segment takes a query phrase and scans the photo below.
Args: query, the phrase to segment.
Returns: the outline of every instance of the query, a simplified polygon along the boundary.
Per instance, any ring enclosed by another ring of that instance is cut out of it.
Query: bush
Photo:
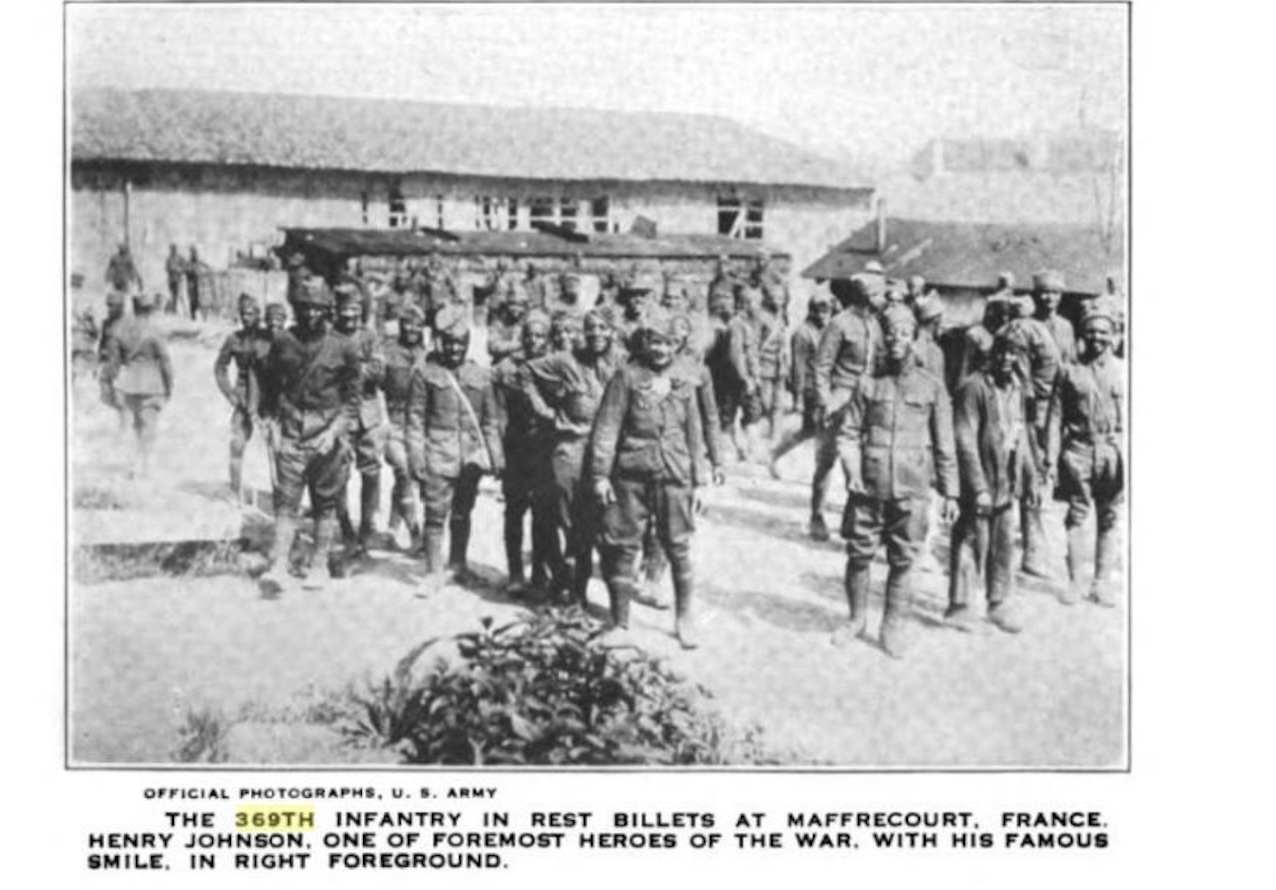
[[[480,631],[453,636],[460,663],[439,660],[417,680],[412,671],[418,658],[442,640],[428,640],[405,658],[394,674],[357,699],[359,715],[347,731],[359,740],[397,747],[408,763],[493,765],[720,764],[735,760],[754,761],[760,757],[754,733],[737,738],[717,714],[707,709],[708,691],[683,682],[659,662],[634,647],[609,647],[601,637],[604,626],[578,609],[544,611],[495,629],[486,618]]]

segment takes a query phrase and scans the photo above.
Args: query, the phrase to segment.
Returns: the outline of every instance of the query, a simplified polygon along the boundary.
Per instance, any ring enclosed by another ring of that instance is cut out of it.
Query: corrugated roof
[[[401,230],[338,228],[286,228],[283,254],[297,249],[316,250],[337,257],[380,256],[421,256],[436,250],[440,255],[477,255],[527,257],[570,257],[580,254],[583,258],[600,257],[619,259],[670,258],[674,259],[709,258],[725,255],[737,259],[753,259],[765,253],[776,259],[788,259],[788,253],[769,249],[765,245],[715,235],[669,234],[650,239],[630,234],[589,234],[587,241],[568,240],[550,233],[509,231],[442,233],[431,230]]]
[[[803,277],[818,279],[844,278],[861,271],[869,260],[879,260],[888,276],[898,278],[920,275],[937,287],[992,289],[1000,272],[1010,271],[1025,288],[1034,273],[1049,268],[1063,273],[1069,293],[1103,294],[1107,275],[1122,270],[1124,251],[1123,232],[1119,227],[1108,240],[1097,227],[1060,224],[1014,225],[923,221],[891,217],[886,220],[885,250],[878,253],[876,223],[862,227],[801,273]]]
[[[657,180],[786,185],[843,188],[862,187],[842,165],[718,116],[574,109],[500,107],[391,100],[176,90],[84,89],[72,95],[72,159],[252,165],[288,168],[354,170],[387,173],[427,172],[481,176],[562,180]]]

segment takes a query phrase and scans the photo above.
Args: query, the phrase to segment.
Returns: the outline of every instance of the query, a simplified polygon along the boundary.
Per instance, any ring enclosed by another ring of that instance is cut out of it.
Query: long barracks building
[[[429,228],[453,231],[531,231],[538,222],[589,233],[627,233],[635,224],[667,233],[718,235],[766,244],[789,255],[796,272],[873,217],[874,191],[836,163],[718,116],[535,108],[506,108],[406,101],[192,91],[87,89],[72,94],[70,129],[70,270],[97,287],[112,251],[128,242],[149,291],[160,289],[168,245],[197,246],[204,261],[221,268],[239,254],[262,254],[282,240],[284,228]]]

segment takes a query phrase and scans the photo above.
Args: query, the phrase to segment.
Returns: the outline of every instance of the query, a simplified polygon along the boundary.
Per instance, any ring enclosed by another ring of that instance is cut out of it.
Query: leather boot
[[[629,609],[633,583],[629,578],[610,578],[608,584],[611,617],[614,629],[627,630],[629,626]]]
[[[1049,571],[1041,507],[1031,507],[1021,504],[1021,525],[1023,541],[1023,550],[1022,571],[1026,574],[1040,578],[1049,578]]]
[[[1115,568],[1118,544],[1115,528],[1099,529],[1096,545],[1095,570],[1090,595],[1094,602],[1103,607],[1112,608],[1117,606]]]
[[[352,550],[351,555],[357,557],[363,553],[357,532],[353,524],[343,493],[336,509],[336,515],[340,530],[342,541]]]
[[[504,543],[509,579],[510,593],[520,593],[526,588],[526,581],[522,553],[523,534],[521,517],[516,517],[507,509],[505,516],[504,529]]]
[[[443,559],[443,528],[428,526],[424,529],[423,536],[424,561],[425,573],[418,596],[425,597],[438,592],[443,586],[445,582]]]
[[[297,535],[298,524],[295,517],[281,516],[276,518],[273,544],[271,550],[270,565],[259,581],[264,596],[274,596],[282,592],[288,578],[288,563]]]
[[[379,543],[376,539],[378,533],[377,520],[381,498],[380,483],[380,472],[361,474],[359,539],[362,547],[366,549]]]
[[[346,575],[343,554],[337,543],[338,521],[330,516],[317,520],[315,531],[314,560],[305,580],[305,587],[316,588],[322,586],[322,582],[316,576],[313,564],[321,562],[327,568],[330,578],[342,578]]]
[[[672,571],[675,600],[675,633],[683,649],[694,649],[700,645],[693,599],[694,595],[694,575],[690,565],[678,565]]]
[[[1067,555],[1068,583],[1059,601],[1065,605],[1074,605],[1081,600],[1085,586],[1086,538],[1084,525],[1067,528]]]
[[[886,654],[897,659],[903,658],[911,648],[912,640],[911,619],[911,589],[907,572],[902,572],[892,568],[888,577],[886,588],[886,604],[880,634],[881,645]]]
[[[844,646],[856,640],[863,634],[866,624],[866,616],[870,585],[869,566],[854,566],[848,561],[844,578],[844,586],[847,598],[850,616],[849,623],[841,626],[835,631],[831,641],[836,646]]]
[[[592,575],[592,553],[587,550],[582,552],[578,552],[573,560],[571,584],[571,603],[583,607],[587,605],[588,586]]]
[[[471,519],[467,518],[453,518],[450,523],[449,552],[447,568],[459,576],[467,571],[467,559],[468,547],[471,531]]]

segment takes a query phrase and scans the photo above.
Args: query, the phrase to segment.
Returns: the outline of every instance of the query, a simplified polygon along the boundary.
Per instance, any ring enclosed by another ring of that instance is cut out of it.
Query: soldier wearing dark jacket
[[[232,408],[229,468],[231,493],[238,498],[243,498],[242,469],[244,450],[254,431],[254,420],[258,417],[261,398],[261,385],[260,376],[271,345],[270,337],[260,324],[261,312],[257,300],[249,294],[241,294],[238,305],[241,328],[226,337],[214,363],[214,374],[217,386]],[[235,381],[231,381],[229,371],[232,364],[235,368]]]
[[[1033,295],[1036,311],[1035,317],[1043,323],[1054,339],[1059,355],[1060,362],[1064,365],[1074,363],[1077,359],[1076,337],[1072,322],[1068,319],[1058,314],[1058,308],[1065,286],[1063,276],[1056,272],[1041,272],[1034,276],[1034,290]]]
[[[909,304],[913,309],[917,318],[918,329],[914,348],[919,365],[941,381],[947,383],[946,359],[939,341],[944,312],[943,300],[936,293],[932,292]]]
[[[850,279],[838,279],[830,282],[830,290],[842,308],[825,328],[816,351],[814,373],[816,413],[822,432],[816,455],[811,497],[810,536],[817,540],[827,540],[829,535],[823,516],[823,502],[827,491],[828,477],[837,462],[837,432],[841,426],[842,415],[851,393],[863,377],[873,375],[875,365],[882,351],[882,332],[875,313],[884,303],[884,293],[869,276],[858,275]]]
[[[360,482],[360,521],[357,534],[357,548],[367,551],[377,536],[377,515],[380,503],[380,480],[382,455],[387,432],[379,392],[384,379],[385,367],[380,340],[375,331],[362,325],[363,312],[362,295],[354,286],[347,284],[336,288],[336,333],[349,339],[359,355],[358,407],[356,423],[347,430]],[[343,497],[339,506],[339,515],[347,538],[354,537]]]
[[[422,595],[437,591],[445,581],[442,547],[444,524],[449,525],[450,541],[447,569],[456,576],[465,574],[472,511],[476,502],[479,482],[483,473],[501,474],[504,470],[497,406],[489,370],[466,359],[470,336],[464,310],[453,306],[441,309],[434,319],[438,348],[430,358],[416,366],[410,387],[407,434],[408,457],[413,477],[420,482],[425,509],[424,529],[425,573]]]
[[[332,294],[322,281],[312,280],[295,296],[296,326],[277,335],[268,354],[262,379],[266,410],[278,423],[279,443],[276,453],[275,539],[270,568],[262,579],[265,593],[277,593],[285,582],[286,563],[297,533],[298,515],[303,494],[308,491],[315,518],[315,555],[325,559],[330,574],[337,578],[345,572],[334,547],[337,530],[337,501],[344,496],[350,465],[348,434],[357,425],[360,357],[354,342],[328,329],[327,318],[332,306]]]
[[[505,301],[493,315],[488,326],[488,351],[493,367],[498,366],[500,362],[517,351],[521,345],[521,334],[529,307],[527,295],[521,288],[509,291]]]
[[[552,352],[527,363],[527,400],[552,431],[547,491],[543,495],[551,504],[556,533],[562,534],[568,559],[556,584],[568,586],[572,601],[583,605],[592,571],[592,553],[597,544],[599,516],[592,494],[584,477],[586,445],[608,381],[620,365],[620,355],[613,347],[613,330],[602,312],[594,309],[585,316],[583,342],[572,349]]]
[[[846,588],[850,609],[850,622],[833,640],[838,643],[858,637],[865,630],[871,561],[884,540],[890,569],[886,587],[886,602],[880,635],[882,649],[894,658],[902,657],[908,648],[912,594],[910,575],[926,535],[930,491],[933,485],[946,500],[941,514],[946,520],[955,512],[958,484],[954,455],[951,407],[942,383],[917,366],[912,350],[916,319],[907,305],[895,304],[883,311],[884,356],[875,373],[860,377],[849,395],[839,427],[838,446],[847,480],[848,498],[842,530],[847,546]]]
[[[1058,466],[1059,484],[1054,496],[1068,504],[1065,520],[1069,585],[1062,601],[1070,605],[1082,598],[1087,551],[1084,524],[1092,509],[1096,514],[1094,572],[1089,596],[1100,605],[1111,607],[1117,605],[1114,576],[1118,554],[1117,522],[1124,495],[1125,466],[1123,438],[1126,411],[1124,370],[1121,361],[1112,354],[1116,323],[1111,312],[1098,305],[1083,317],[1084,360],[1064,368],[1052,401],[1048,466]]]
[[[1025,491],[1035,490],[1034,480],[1041,459],[1027,426],[1027,394],[1017,372],[1029,346],[1021,332],[1011,330],[1000,333],[995,340],[989,367],[968,377],[957,390],[954,407],[954,431],[960,482],[960,513],[952,531],[950,554],[949,605],[945,618],[960,630],[973,630],[969,588],[981,577],[986,585],[987,619],[1004,631],[1014,633],[1022,629],[1022,620],[1013,606],[1015,539],[1012,507]]]
[[[549,487],[549,455],[552,448],[552,425],[537,414],[528,398],[528,363],[545,355],[548,348],[549,320],[539,309],[528,314],[520,333],[521,349],[505,357],[491,372],[500,420],[501,438],[508,469],[501,480],[504,500],[504,541],[511,593],[522,593],[527,583],[523,561],[524,520],[530,511],[532,519],[532,586],[542,590],[549,580],[548,571],[560,565],[560,558],[556,552],[552,513],[543,494]]]
[[[134,301],[134,317],[121,322],[113,329],[107,342],[106,361],[102,376],[102,385],[110,394],[111,402],[119,406],[123,419],[131,419],[136,438],[136,453],[132,474],[144,477],[149,473],[149,458],[155,442],[159,412],[171,397],[173,388],[172,366],[162,333],[152,324],[151,315],[155,304],[145,297],[136,297]]]
[[[708,481],[710,475],[703,458],[703,444],[694,384],[673,372],[675,335],[671,317],[660,308],[647,314],[638,339],[638,360],[621,368],[609,382],[591,435],[589,465],[596,497],[603,507],[602,537],[605,575],[611,599],[612,618],[616,628],[627,628],[637,559],[648,519],[655,521],[659,540],[671,564],[676,598],[676,633],[685,648],[697,646],[692,600],[694,583],[689,543],[694,529],[695,489]]]
[[[417,367],[425,358],[427,350],[423,340],[424,315],[417,306],[408,306],[399,319],[399,332],[396,338],[386,340],[382,347],[385,366],[383,386],[388,426],[385,450],[386,461],[391,467],[394,478],[389,529],[393,533],[400,523],[406,523],[413,548],[419,544],[421,531],[414,484],[409,465],[407,447],[407,423],[411,381]]]

